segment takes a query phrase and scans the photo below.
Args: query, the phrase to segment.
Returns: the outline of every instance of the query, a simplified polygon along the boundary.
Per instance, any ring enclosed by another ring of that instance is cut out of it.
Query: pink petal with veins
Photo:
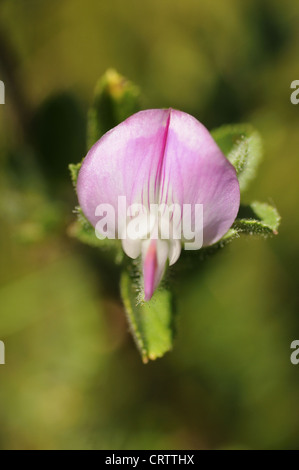
[[[94,227],[99,219],[95,214],[98,204],[109,204],[113,206],[117,218],[118,196],[126,196],[127,207],[136,202],[147,206],[154,203],[167,204],[178,203],[182,209],[185,204],[191,204],[192,224],[195,228],[194,208],[196,204],[203,204],[203,246],[210,245],[218,241],[230,228],[237,214],[240,201],[240,190],[235,170],[223,154],[205,127],[193,117],[186,113],[171,109],[154,109],[140,112],[132,116],[103,136],[91,149],[84,160],[78,177],[77,190],[80,205],[86,217]],[[145,298],[149,299],[160,281],[168,258],[171,264],[176,261],[180,253],[180,242],[169,243],[163,240],[136,240],[136,247],[133,240],[123,241],[123,247],[129,256],[135,257],[142,252],[145,293]]]

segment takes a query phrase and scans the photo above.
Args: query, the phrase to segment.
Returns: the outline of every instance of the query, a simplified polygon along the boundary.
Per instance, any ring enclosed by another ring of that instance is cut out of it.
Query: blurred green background
[[[0,366],[0,445],[2,449],[140,449],[299,448],[299,367],[290,363],[290,343],[299,337],[299,305],[298,284],[299,240],[298,235],[299,107],[290,103],[290,83],[299,77],[299,6],[297,0],[216,0],[146,0],[142,1],[98,0],[1,0],[0,5],[0,78],[6,84],[6,104],[0,106],[0,251],[0,338],[6,344],[6,365]],[[251,122],[262,134],[265,146],[265,157],[257,178],[246,195],[246,200],[273,201],[283,217],[279,235],[271,240],[239,239],[205,264],[203,270],[176,284],[178,303],[178,326],[174,350],[158,361],[143,365],[127,328],[113,268],[92,249],[72,240],[67,233],[76,199],[67,170],[67,163],[80,161],[86,152],[86,114],[97,79],[111,66],[140,86],[144,108],[172,106],[193,114],[209,128],[232,122]]]

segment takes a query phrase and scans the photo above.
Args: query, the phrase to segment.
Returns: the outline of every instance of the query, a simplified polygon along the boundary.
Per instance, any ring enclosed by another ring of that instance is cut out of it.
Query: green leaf
[[[226,125],[212,131],[212,135],[218,145],[222,151],[235,168],[238,178],[241,192],[247,189],[248,185],[255,177],[257,168],[262,158],[262,141],[259,134],[251,125],[245,124],[238,125]]]
[[[77,181],[79,172],[82,165],[82,162],[80,162],[76,164],[69,164],[68,167],[70,171],[72,183],[73,183],[75,189],[76,189]]]
[[[77,207],[75,211],[77,214],[77,220],[69,226],[68,231],[68,235],[79,240],[79,241],[90,246],[98,248],[109,255],[111,255],[116,263],[119,264],[123,261],[124,254],[119,240],[109,239],[98,239],[95,233],[95,229],[86,218],[83,213],[81,208]]]
[[[239,211],[238,215],[230,230],[227,233],[219,242],[205,249],[208,250],[210,248],[215,250],[222,247],[229,242],[237,238],[242,234],[249,235],[261,236],[265,238],[273,235],[277,235],[281,218],[276,208],[268,203],[262,203],[256,201],[247,206],[241,205]]]
[[[201,260],[213,254],[235,239],[240,237],[240,235],[250,235],[261,236],[266,238],[277,234],[281,218],[276,208],[268,203],[262,203],[256,201],[247,206],[241,205],[236,219],[229,231],[221,238],[221,240],[211,246],[205,247],[198,251],[198,256]],[[194,252],[188,252],[182,252],[181,257],[187,258],[194,257]]]
[[[262,222],[265,225],[272,229],[273,233],[277,234],[281,219],[281,217],[277,209],[273,206],[267,203],[263,203],[256,201],[250,204],[250,206],[256,215]]]
[[[238,216],[233,225],[232,229],[239,233],[242,233],[252,235],[258,235],[266,237],[270,235],[276,235],[280,222],[280,215],[275,207],[267,203],[254,202],[247,206],[241,206],[239,212]]]
[[[164,354],[172,349],[174,330],[173,326],[174,316],[172,304],[172,295],[170,291],[160,287],[149,302],[140,301],[140,290],[137,282],[132,279],[127,272],[123,272],[121,279],[121,293],[128,319],[133,336],[140,352],[144,363],[163,356]]]
[[[88,115],[88,146],[89,148],[105,133],[133,114],[140,110],[140,93],[138,88],[132,83],[119,74],[114,69],[109,69],[99,81],[96,86],[94,101]]]

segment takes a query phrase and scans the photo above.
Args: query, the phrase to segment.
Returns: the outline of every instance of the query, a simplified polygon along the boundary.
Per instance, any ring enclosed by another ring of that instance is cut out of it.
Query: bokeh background
[[[0,445],[2,449],[179,449],[299,448],[299,367],[290,363],[290,343],[299,337],[299,240],[298,235],[299,107],[290,103],[290,83],[299,77],[299,6],[297,0],[183,0],[127,0],[25,0],[1,0],[0,5],[0,79],[6,83],[6,104],[0,106],[0,222],[0,338],[6,345],[6,366],[0,366]],[[265,156],[257,178],[244,198],[273,202],[283,216],[279,235],[271,240],[240,238],[207,262],[202,269],[177,283],[178,325],[174,351],[157,361],[144,366],[128,331],[118,292],[117,277],[111,266],[91,248],[86,247],[68,237],[67,228],[74,218],[72,210],[76,203],[66,164],[80,161],[86,150],[86,112],[91,101],[96,80],[111,66],[140,86],[144,108],[172,106],[193,114],[210,129],[225,123],[251,122],[263,135]]]

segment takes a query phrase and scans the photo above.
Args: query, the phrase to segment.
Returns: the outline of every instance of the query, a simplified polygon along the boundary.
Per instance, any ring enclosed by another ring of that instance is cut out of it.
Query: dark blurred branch
[[[16,118],[19,126],[24,136],[28,136],[27,132],[29,127],[31,115],[31,108],[25,94],[22,82],[19,80],[17,72],[18,58],[17,54],[11,42],[9,37],[3,29],[2,25],[0,23],[0,71],[1,75],[0,78],[4,81],[6,89],[6,94],[8,94]]]

